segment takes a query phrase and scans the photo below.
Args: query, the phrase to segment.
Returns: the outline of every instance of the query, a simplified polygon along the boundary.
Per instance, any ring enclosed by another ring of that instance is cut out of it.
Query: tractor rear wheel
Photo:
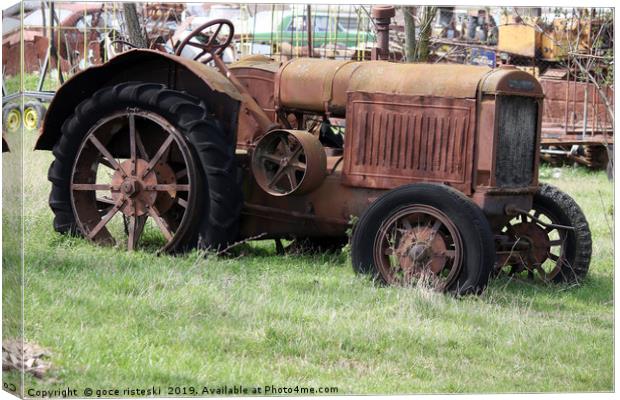
[[[234,135],[227,134],[208,112],[203,102],[185,93],[168,89],[161,84],[129,82],[101,89],[78,106],[74,114],[62,125],[62,135],[53,150],[54,158],[47,177],[53,183],[49,203],[55,215],[54,226],[57,231],[79,233],[98,243],[119,243],[120,227],[124,229],[128,249],[136,248],[141,237],[148,243],[158,243],[162,250],[174,252],[194,247],[198,244],[212,248],[219,248],[236,238],[241,201],[241,189],[229,182],[236,182],[234,151]],[[116,216],[123,216],[115,226],[108,224]],[[147,222],[149,217],[153,223],[149,232]]]
[[[492,233],[483,213],[472,201],[461,193],[447,186],[432,184],[412,184],[395,189],[378,198],[363,214],[354,229],[352,241],[352,261],[355,272],[369,274],[382,283],[401,285],[426,284],[439,291],[448,291],[459,295],[481,293],[486,286],[494,264],[495,250]]]

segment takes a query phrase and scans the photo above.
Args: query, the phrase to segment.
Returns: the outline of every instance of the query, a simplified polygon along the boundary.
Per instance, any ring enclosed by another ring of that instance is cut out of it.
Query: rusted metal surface
[[[607,110],[595,86],[590,83],[561,80],[541,79],[540,83],[545,94],[542,131],[544,139],[556,138],[562,140],[565,136],[570,140],[569,135],[582,135],[584,126],[584,102],[587,106],[587,113],[586,136],[592,136],[605,133],[611,136],[613,132],[613,123],[609,117]],[[613,109],[614,90],[609,87],[606,91],[606,95],[610,102]],[[588,140],[586,137],[581,139]]]
[[[242,212],[241,227],[241,237],[245,238],[260,235],[265,238],[302,236],[307,237],[345,237],[352,216],[359,216],[384,190],[379,190],[346,186],[341,183],[341,156],[327,157],[327,168],[328,174],[317,189],[303,195],[281,196],[273,196],[264,191],[256,182],[249,170],[249,161],[244,156],[240,156],[239,161],[245,171],[244,176],[244,194],[245,204]]]
[[[49,39],[44,36],[45,33],[40,29],[31,29],[24,32],[24,73],[31,73],[39,71],[41,64],[44,63],[49,45]],[[12,76],[20,74],[20,49],[19,34],[15,34],[17,40],[12,40],[12,38],[7,38],[3,40],[2,49],[2,65],[5,76]],[[70,68],[69,62],[61,58],[62,67],[65,71]],[[56,67],[55,59],[52,59],[52,67]]]
[[[197,175],[196,167],[187,143],[179,132],[160,116],[146,111],[133,110],[126,112],[119,112],[101,120],[87,132],[79,149],[71,176],[71,202],[75,217],[82,233],[95,243],[117,245],[125,241],[127,250],[133,250],[138,246],[148,218],[153,220],[163,238],[163,249],[168,250],[177,246],[194,222],[196,199],[200,194],[193,189]],[[119,230],[118,222],[115,230],[111,223],[117,214],[121,215],[126,234]],[[113,143],[124,142],[130,145],[121,154]],[[116,161],[121,157],[126,157],[125,162]],[[147,143],[142,142],[148,137]]]
[[[457,98],[475,98],[480,80],[490,71],[489,67],[464,65],[442,64],[398,64],[381,61],[363,62],[352,76],[347,89],[351,91],[360,91],[372,93],[382,93],[394,95],[429,96]]]
[[[544,96],[542,88],[539,82],[535,77],[528,73],[511,66],[504,66],[494,70],[485,76],[482,80],[480,88],[482,93],[487,94],[499,94],[532,97],[542,98]]]
[[[349,81],[357,69],[363,63],[343,60],[303,59],[299,58],[291,60],[283,65],[276,76],[276,104],[278,108],[283,107],[295,109],[319,112],[328,112],[335,116],[343,116],[346,106],[346,94],[349,89]]]
[[[280,107],[320,112],[326,111],[335,116],[342,116],[347,104],[346,94],[350,91],[355,92],[383,93],[393,95],[409,95],[466,98],[475,98],[480,80],[491,70],[487,67],[440,64],[435,65],[423,64],[398,64],[380,61],[372,62],[360,62],[312,59],[294,59],[283,65],[276,77],[276,104]],[[458,81],[454,80],[455,75],[459,77]]]
[[[272,129],[276,128],[281,126],[277,122],[273,122],[268,115],[251,95],[249,91],[245,87],[230,71],[219,55],[212,53],[212,59],[213,61],[222,74],[226,76],[238,91],[242,99],[242,103],[244,104],[244,108],[257,124],[259,132],[265,133]]]
[[[605,103],[594,84],[572,80],[542,79],[540,81],[545,94],[545,99],[542,126],[542,158],[551,164],[562,163],[567,160],[595,169],[603,169],[608,166],[609,156],[607,147],[614,143],[614,129],[613,122]],[[605,88],[605,95],[610,102],[613,110],[614,94],[613,88]]]
[[[475,147],[475,185],[482,187],[490,187],[492,184],[492,176],[491,171],[494,171],[495,159],[494,155],[495,145],[494,147],[496,130],[495,126],[496,120],[495,114],[496,110],[495,96],[485,96],[480,98],[478,105],[478,114],[477,118],[478,130]]]
[[[343,182],[348,185],[387,189],[414,182],[434,182],[449,183],[465,193],[470,194],[475,126],[475,100],[432,97],[357,93],[350,93],[348,113],[350,120],[348,128],[343,175]]]
[[[464,256],[462,238],[453,221],[444,213],[433,207],[425,205],[412,205],[401,210],[393,215],[382,224],[374,244],[375,265],[384,280],[389,284],[404,285],[411,285],[421,281],[427,283],[436,290],[442,291],[448,288],[456,279],[461,269],[461,261]]]
[[[252,172],[258,185],[268,193],[275,196],[297,195],[309,192],[315,189],[320,185],[327,174],[327,164],[325,151],[318,138],[306,131],[292,130],[275,130],[269,132],[258,141],[252,153]]]
[[[497,268],[510,267],[510,273],[518,273],[526,271],[544,281],[549,282],[555,277],[568,262],[566,258],[567,246],[567,230],[562,225],[557,225],[557,217],[538,204],[530,213],[522,212],[502,227],[501,232],[505,239],[498,247],[497,262]]]
[[[175,53],[178,57],[182,54],[185,47],[193,47],[197,48],[201,51],[193,57],[193,61],[198,61],[207,66],[212,61],[222,74],[226,76],[241,96],[244,107],[244,111],[248,111],[258,126],[259,132],[265,132],[277,126],[277,123],[273,122],[242,83],[233,75],[228,67],[223,61],[221,57],[224,52],[230,44],[234,36],[234,27],[232,23],[225,19],[216,19],[203,24],[191,32],[179,45]],[[222,37],[222,29],[229,32]],[[214,32],[211,31],[214,26]]]
[[[173,89],[185,91],[203,100],[229,131],[236,130],[238,106],[242,98],[238,91],[229,80],[215,69],[195,61],[152,50],[135,49],[119,55],[103,65],[92,67],[74,76],[59,88],[48,109],[42,130],[34,149],[50,150],[61,135],[60,128],[65,119],[74,112],[75,107],[99,88],[117,83],[136,80],[163,84]]]
[[[271,122],[276,122],[275,98],[274,95],[275,75],[280,65],[269,58],[262,56],[249,57],[229,66],[230,71],[245,88],[250,95],[257,103],[265,113]],[[238,148],[245,149],[249,148],[256,139],[265,133],[255,119],[251,116],[248,108],[245,103],[242,103],[239,115],[237,134],[237,138]]]

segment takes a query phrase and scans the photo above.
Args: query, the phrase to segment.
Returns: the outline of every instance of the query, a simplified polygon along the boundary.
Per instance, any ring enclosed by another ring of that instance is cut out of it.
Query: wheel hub
[[[120,210],[124,214],[131,217],[144,215],[148,213],[148,209],[156,202],[158,193],[154,190],[148,189],[158,184],[157,175],[153,169],[143,176],[148,166],[148,161],[141,159],[137,159],[135,167],[135,173],[132,174],[132,160],[127,160],[121,163],[122,170],[128,175],[124,178],[121,171],[116,171],[112,178],[112,184],[113,188],[118,186],[118,190],[112,190],[112,197],[115,202],[121,199],[126,200]]]
[[[121,186],[121,190],[126,196],[134,198],[136,194],[140,192],[141,188],[141,186],[138,180],[132,177],[125,180]]]
[[[523,222],[512,227],[513,233],[516,238],[527,243],[530,247],[530,252],[534,262],[538,264],[544,263],[547,259],[551,246],[549,237],[544,228],[532,222]]]
[[[432,229],[428,227],[416,227],[405,231],[396,250],[401,267],[406,270],[410,270],[415,273],[419,273],[429,269],[435,274],[440,272],[445,267],[446,258],[441,255],[446,251],[446,245],[440,233],[433,233]]]
[[[418,260],[424,262],[428,260],[430,253],[430,245],[426,242],[422,243],[418,242],[411,247],[409,251],[409,257],[414,260]]]

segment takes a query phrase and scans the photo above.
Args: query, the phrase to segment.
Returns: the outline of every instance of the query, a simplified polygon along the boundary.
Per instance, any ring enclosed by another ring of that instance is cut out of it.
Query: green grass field
[[[232,258],[203,258],[197,251],[181,257],[157,256],[139,251],[131,254],[94,246],[84,240],[60,236],[52,230],[52,215],[47,205],[49,186],[46,175],[51,153],[30,151],[35,133],[25,134],[25,262],[24,337],[51,350],[53,367],[47,379],[39,380],[26,375],[25,387],[38,389],[75,388],[117,388],[159,386],[166,395],[168,386],[214,387],[223,385],[337,387],[339,394],[613,391],[613,186],[602,172],[593,173],[581,169],[563,168],[558,179],[550,168],[542,168],[542,178],[573,195],[587,214],[595,241],[589,277],[581,287],[551,286],[525,280],[495,279],[482,296],[457,299],[420,289],[377,287],[353,273],[347,254],[276,256],[272,242],[254,243],[245,248],[246,255]],[[19,255],[5,250],[5,293],[20,294],[13,287],[18,280],[15,264]],[[5,336],[17,332],[19,319],[6,309],[18,311],[19,306],[5,299]],[[7,163],[16,161],[17,154],[4,154],[5,186],[7,181]],[[4,223],[4,238],[15,236],[15,225]],[[5,374],[5,382],[18,379],[17,373]]]

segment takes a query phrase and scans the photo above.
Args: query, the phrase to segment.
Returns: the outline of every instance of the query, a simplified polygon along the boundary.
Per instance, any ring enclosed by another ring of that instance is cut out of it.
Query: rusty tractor
[[[587,275],[591,254],[591,236],[586,218],[574,200],[557,189],[537,181],[543,95],[539,82],[529,74],[509,67],[492,70],[486,67],[457,65],[398,64],[379,60],[361,62],[300,58],[281,63],[263,56],[252,56],[226,66],[220,57],[232,39],[235,27],[227,20],[214,20],[196,29],[175,50],[179,55],[187,45],[199,49],[193,60],[153,50],[130,49],[100,66],[88,68],[63,84],[50,104],[36,149],[52,150],[55,158],[48,171],[52,187],[49,200],[57,232],[77,233],[96,243],[130,249],[142,248],[175,253],[197,247],[223,250],[244,239],[294,239],[319,248],[343,246],[347,241],[347,231],[353,226],[350,242],[353,270],[387,284],[403,285],[426,284],[436,289],[457,294],[481,293],[493,274],[501,271],[538,277],[547,282],[578,282]]]

